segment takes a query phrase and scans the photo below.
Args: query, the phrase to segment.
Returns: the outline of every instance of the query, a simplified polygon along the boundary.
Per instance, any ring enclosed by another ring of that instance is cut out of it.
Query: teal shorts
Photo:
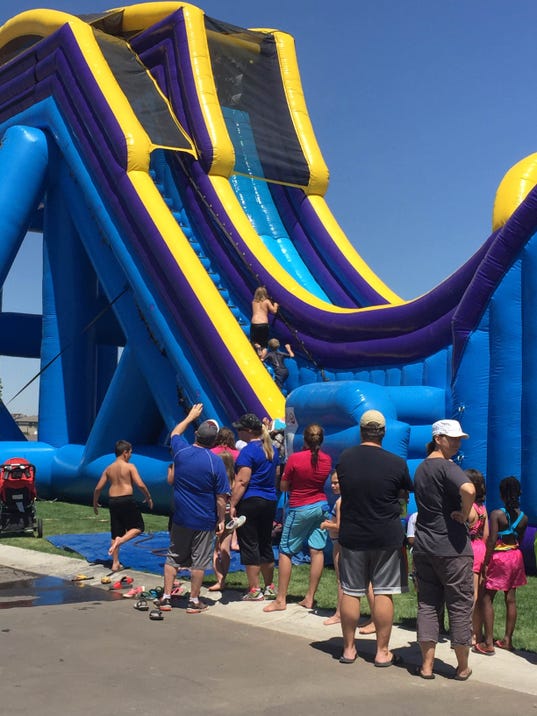
[[[323,501],[301,507],[289,508],[287,509],[281,536],[279,551],[290,557],[300,552],[306,543],[308,547],[316,550],[323,551],[327,543],[328,535],[326,530],[322,530],[319,526],[329,512],[328,502]]]

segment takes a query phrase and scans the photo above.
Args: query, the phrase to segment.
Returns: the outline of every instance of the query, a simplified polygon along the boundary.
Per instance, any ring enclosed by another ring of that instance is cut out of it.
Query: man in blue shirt
[[[212,453],[210,449],[215,443],[219,425],[213,420],[207,420],[201,423],[195,433],[195,441],[191,446],[183,436],[188,426],[199,418],[203,410],[203,404],[199,403],[193,406],[186,417],[171,431],[171,447],[175,469],[168,474],[168,484],[173,484],[174,496],[174,511],[170,534],[170,548],[164,568],[164,593],[159,602],[159,610],[171,611],[171,595],[174,581],[179,567],[186,567],[191,569],[191,586],[190,597],[186,611],[190,614],[200,613],[208,607],[199,597],[205,570],[211,565],[215,530],[219,533],[224,530],[226,497],[229,492],[229,484],[223,461],[219,456]]]

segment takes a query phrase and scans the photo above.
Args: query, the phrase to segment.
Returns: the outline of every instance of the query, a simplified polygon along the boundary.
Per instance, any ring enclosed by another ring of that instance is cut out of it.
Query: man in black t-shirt
[[[341,504],[339,542],[341,547],[340,564],[340,575],[343,594],[341,605],[341,621],[344,645],[341,663],[351,663],[356,660],[355,633],[360,614],[360,597],[365,595],[370,582],[375,596],[373,620],[376,628],[377,650],[374,663],[379,667],[391,666],[399,660],[388,650],[393,620],[393,595],[408,590],[406,557],[403,550],[404,532],[400,517],[400,499],[413,489],[406,461],[402,458],[381,448],[386,426],[385,417],[377,410],[368,410],[362,416],[360,422],[361,444],[344,450],[336,467],[341,491]]]

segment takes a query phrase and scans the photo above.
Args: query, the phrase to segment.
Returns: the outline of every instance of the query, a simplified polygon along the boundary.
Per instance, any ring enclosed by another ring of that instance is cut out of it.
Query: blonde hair
[[[257,302],[261,302],[267,299],[268,295],[266,287],[262,286],[261,286],[256,289],[254,294],[253,301]]]
[[[233,456],[230,452],[224,450],[218,454],[222,460],[224,464],[226,471],[230,487],[232,488],[234,483],[235,475],[235,462]]]
[[[269,432],[265,425],[263,425],[262,430],[261,436],[263,448],[266,458],[270,461],[272,461],[274,457],[274,448],[272,440]]]

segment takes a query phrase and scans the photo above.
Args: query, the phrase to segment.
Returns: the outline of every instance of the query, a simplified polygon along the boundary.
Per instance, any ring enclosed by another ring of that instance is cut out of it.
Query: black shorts
[[[274,562],[274,554],[272,546],[272,531],[277,502],[259,497],[251,497],[241,501],[237,506],[237,516],[243,515],[247,518],[245,524],[236,532],[239,544],[241,561],[243,565],[254,565],[269,564]]]
[[[112,539],[123,536],[129,529],[138,529],[143,533],[145,526],[140,509],[135,500],[133,495],[126,495],[117,497],[110,497],[109,502],[111,533]]]
[[[250,324],[250,340],[253,345],[258,344],[265,349],[268,345],[269,335],[269,323],[264,323],[262,324]]]

